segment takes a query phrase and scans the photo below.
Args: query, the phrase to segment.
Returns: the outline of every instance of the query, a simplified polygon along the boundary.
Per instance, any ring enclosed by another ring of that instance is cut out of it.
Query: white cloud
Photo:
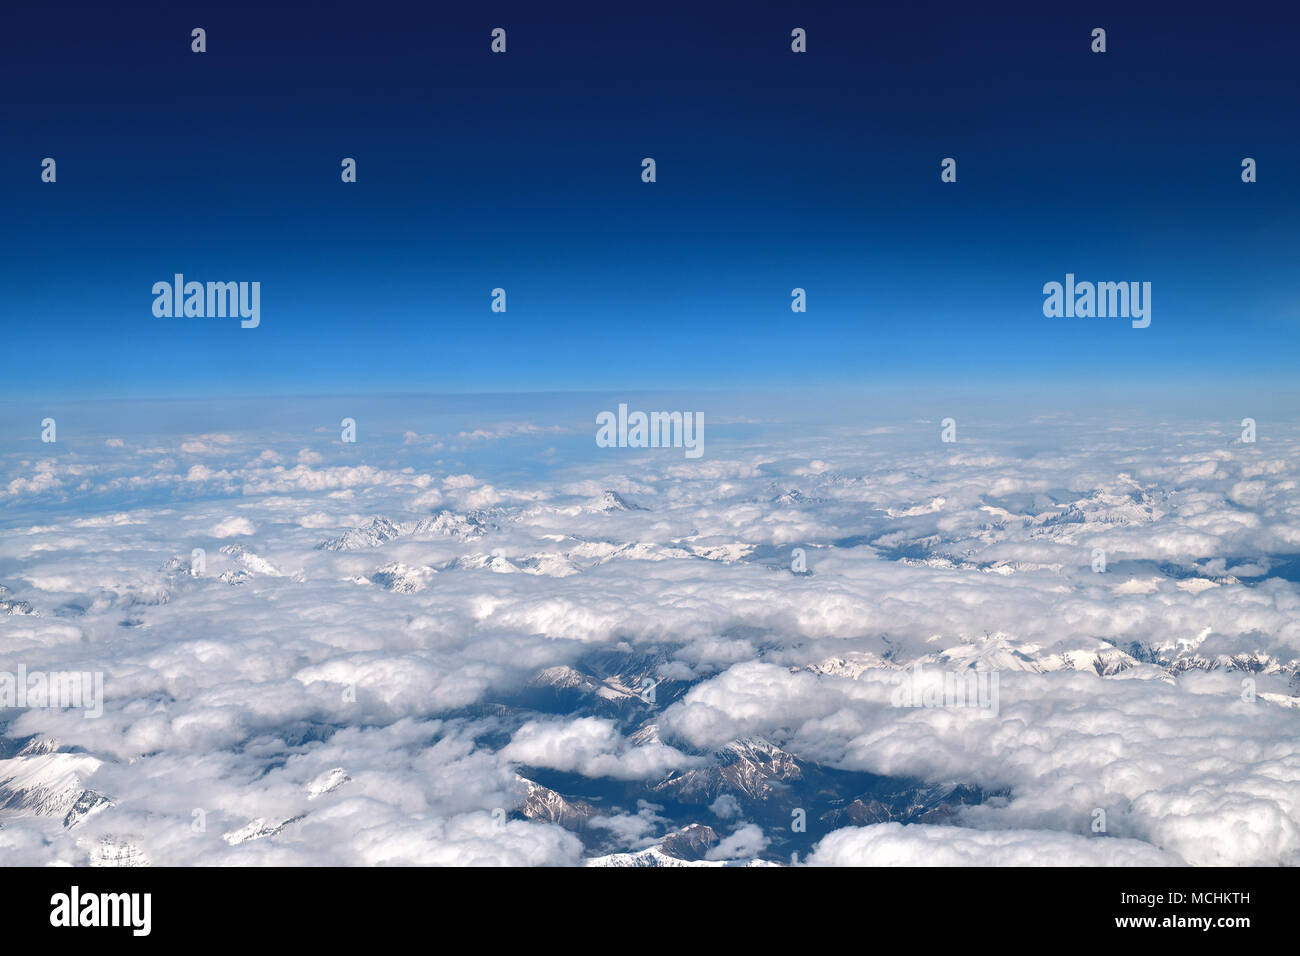
[[[757,857],[768,845],[770,841],[759,826],[751,823],[743,825],[733,833],[725,837],[714,847],[708,851],[706,858],[710,860],[727,860]]]
[[[850,827],[822,837],[812,862],[949,861],[1296,865],[1300,860],[1300,752],[1294,728],[1300,655],[1300,594],[1289,570],[1300,546],[1300,439],[1274,428],[1266,453],[1189,426],[1172,457],[1138,425],[1079,427],[1041,453],[989,427],[959,450],[937,449],[934,424],[815,431],[712,444],[701,463],[648,454],[521,462],[482,438],[528,436],[515,422],[391,422],[392,443],[367,446],[366,464],[326,463],[296,435],[179,435],[122,456],[95,444],[43,459],[21,449],[0,456],[0,484],[9,532],[0,537],[0,607],[36,613],[0,613],[0,670],[82,668],[105,672],[105,716],[27,709],[4,729],[10,740],[46,733],[100,762],[84,782],[116,804],[69,830],[58,819],[0,813],[0,852],[23,863],[85,862],[97,833],[128,833],[155,864],[258,862],[297,864],[575,862],[587,851],[555,824],[520,820],[519,767],[580,776],[594,787],[634,788],[714,761],[710,752],[741,736],[762,736],[829,768],[976,786],[1005,795],[962,809],[951,827]],[[980,661],[999,668],[999,714],[890,706],[898,670],[918,659],[939,672]],[[380,516],[405,529],[443,507],[484,522],[480,531],[392,535],[337,552],[319,545]],[[663,834],[668,811],[626,802],[591,825],[632,850]],[[665,682],[653,707],[596,665],[646,654],[639,676]],[[535,675],[554,667],[588,668],[590,683],[544,705]],[[768,852],[747,823],[714,851],[736,858]],[[742,821],[741,805],[726,792],[698,807],[715,825]],[[312,782],[340,766],[351,782],[308,802]],[[277,832],[231,846],[221,837],[260,820]],[[444,462],[427,447],[431,435],[465,436]],[[592,509],[612,489],[646,510]],[[213,814],[206,837],[188,835],[194,806]],[[408,569],[421,586],[406,588],[383,568]],[[791,573],[793,548],[804,548],[809,574]],[[1107,836],[1090,833],[1095,809],[1107,811]],[[192,574],[192,549],[206,548],[206,570]],[[1094,548],[1106,551],[1106,572],[1093,572]],[[1253,702],[1242,698],[1245,677],[1259,685]]]
[[[868,827],[839,829],[821,839],[805,863],[814,866],[996,866],[1159,866],[1180,865],[1181,861],[1148,844],[1136,841],[1030,830],[984,831],[955,827],[885,823]]]
[[[676,749],[656,742],[640,746],[629,746],[612,721],[589,717],[571,721],[530,722],[523,725],[501,753],[508,759],[530,766],[577,772],[590,777],[606,776],[621,779],[657,779],[669,772],[699,763]]]
[[[249,519],[242,517],[231,517],[217,523],[209,532],[215,537],[220,538],[251,535],[255,533],[256,527]]]

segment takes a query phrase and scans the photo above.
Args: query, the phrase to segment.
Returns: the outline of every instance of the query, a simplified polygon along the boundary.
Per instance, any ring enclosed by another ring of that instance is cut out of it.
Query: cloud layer
[[[763,816],[752,774],[785,774],[784,787],[816,771],[979,790],[985,797],[946,809],[943,824],[807,819],[812,864],[1286,864],[1300,863],[1300,514],[1297,434],[1269,429],[1250,445],[1224,424],[1038,422],[1038,443],[1010,425],[963,429],[959,444],[940,443],[937,422],[792,430],[778,423],[711,424],[709,447],[698,462],[661,450],[596,449],[586,426],[564,416],[529,422],[517,413],[493,423],[401,427],[364,445],[341,444],[333,434],[227,430],[25,446],[0,461],[0,672],[102,672],[106,699],[98,720],[69,707],[0,710],[0,847],[12,862],[574,865],[589,856],[692,844],[677,856],[705,861],[788,860],[790,827]],[[941,686],[944,674],[997,673],[998,708],[895,706],[918,661]],[[783,755],[734,766],[735,740],[760,740]],[[685,774],[708,794],[682,804]]]

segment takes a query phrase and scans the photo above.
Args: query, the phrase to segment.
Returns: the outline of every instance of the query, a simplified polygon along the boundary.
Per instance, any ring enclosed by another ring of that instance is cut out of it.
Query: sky
[[[1267,7],[1160,13],[1089,4],[656,4],[138,5],[108,11],[56,4],[7,10],[0,28],[0,679],[19,670],[101,675],[103,712],[0,702],[0,860],[28,863],[526,864],[642,861],[695,823],[716,831],[703,863],[947,864],[1300,864],[1300,388],[1296,387],[1297,82],[1292,24]],[[595,415],[623,407],[702,414],[704,453],[593,442]],[[261,321],[155,316],[153,286],[180,273],[193,282],[259,282]],[[1045,317],[1044,283],[1078,280],[1151,283],[1151,320]],[[931,678],[989,672],[1001,680],[996,708],[899,705],[893,691],[923,664]],[[880,777],[911,810],[899,819],[857,775]],[[358,182],[340,181],[342,158],[356,158]],[[1093,28],[1107,30],[1107,53],[1090,52]],[[790,51],[792,29],[807,30],[807,53]],[[1258,182],[1241,181],[1242,158],[1257,160]],[[811,810],[797,839],[790,809]]]
[[[5,221],[0,247],[6,362],[0,400],[656,389],[957,386],[990,391],[1018,384],[1198,391],[1230,383],[1292,391],[1299,309],[1295,296],[1299,90],[1288,31],[1275,12],[1245,4],[1223,12],[1139,12],[1120,4],[953,10],[930,4],[653,5],[253,5],[221,11],[146,4],[113,11],[54,5],[14,9],[0,37]],[[1125,320],[1044,318],[1042,286],[1070,272],[1083,280],[1152,282],[1152,326],[1133,330]],[[152,285],[179,272],[193,281],[260,281],[262,324],[246,331],[233,320],[154,317]],[[489,52],[492,28],[507,29],[507,53]],[[957,159],[957,183],[939,182],[942,158]],[[807,29],[808,53],[790,52],[792,28]],[[340,182],[342,158],[357,159],[358,182]],[[1090,52],[1092,28],[1107,29],[1107,53]],[[1241,182],[1241,159],[1258,160],[1258,182]],[[207,53],[191,53],[190,30],[207,30]],[[41,159],[57,159],[57,183],[41,182]],[[806,289],[808,312],[791,313],[793,288]],[[657,160],[657,182],[641,182],[642,158]],[[491,312],[491,289],[506,289],[507,312]]]

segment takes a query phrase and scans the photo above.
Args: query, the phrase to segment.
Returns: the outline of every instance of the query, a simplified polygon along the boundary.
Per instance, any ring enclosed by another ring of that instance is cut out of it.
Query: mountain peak
[[[644,511],[649,510],[644,507],[628,501],[615,491],[606,489],[599,497],[592,502],[591,509],[598,512],[607,513],[626,511]]]

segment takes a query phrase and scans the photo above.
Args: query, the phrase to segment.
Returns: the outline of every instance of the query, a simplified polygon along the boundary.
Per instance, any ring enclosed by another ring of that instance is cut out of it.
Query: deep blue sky
[[[1300,77],[1293,54],[1298,15],[1275,3],[1200,11],[1176,4],[1135,12],[1130,4],[972,5],[672,4],[380,4],[236,9],[17,10],[0,29],[3,339],[2,398],[368,392],[957,383],[982,389],[1024,380],[1195,388],[1230,381],[1290,386],[1300,350]],[[192,280],[260,280],[263,324],[245,332],[234,320],[154,319],[150,286],[181,271]],[[1083,279],[1152,281],[1153,322],[1043,318],[1041,285],[1070,271]],[[339,182],[341,157],[358,159],[359,183]],[[1241,157],[1258,159],[1259,183],[1240,183]],[[508,29],[508,54],[491,55],[489,31]],[[789,312],[792,287],[808,289],[808,314]],[[1092,27],[1108,29],[1108,53],[1089,53]],[[790,53],[792,27],[808,29],[809,53]],[[489,312],[490,289],[507,288],[509,312]],[[190,53],[191,27],[207,28],[208,53]],[[957,158],[958,183],[939,182],[939,161]],[[658,183],[640,182],[641,157],[657,158]],[[58,160],[58,183],[39,182],[42,157]]]

